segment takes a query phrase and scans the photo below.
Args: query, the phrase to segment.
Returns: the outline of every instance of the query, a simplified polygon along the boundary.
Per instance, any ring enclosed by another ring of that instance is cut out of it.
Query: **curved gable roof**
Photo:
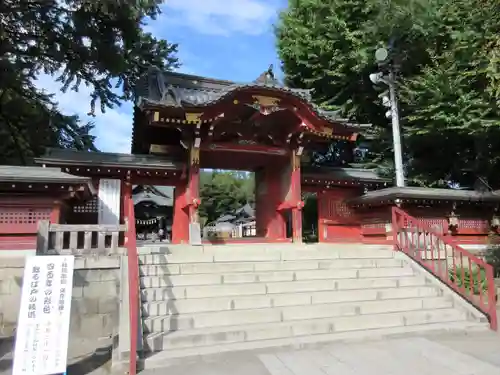
[[[347,119],[339,117],[338,111],[326,111],[313,104],[311,94],[313,90],[305,89],[297,89],[284,86],[273,77],[267,77],[264,72],[256,81],[248,83],[240,83],[224,80],[220,80],[173,72],[162,72],[153,68],[137,85],[135,93],[137,106],[141,108],[146,105],[183,108],[188,107],[197,107],[202,108],[214,105],[222,101],[230,98],[241,92],[256,91],[256,90],[265,91],[272,95],[286,96],[296,99],[316,116],[324,120],[355,128],[370,126],[352,123]]]

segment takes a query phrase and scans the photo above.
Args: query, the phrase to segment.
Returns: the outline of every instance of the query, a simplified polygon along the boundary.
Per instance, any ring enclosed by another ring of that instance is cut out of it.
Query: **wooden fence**
[[[51,224],[48,220],[43,220],[38,223],[37,242],[37,254],[52,255],[50,254],[79,255],[87,255],[91,254],[100,255],[120,254],[126,252],[124,245],[124,236],[127,229],[127,224],[117,225],[85,225]]]

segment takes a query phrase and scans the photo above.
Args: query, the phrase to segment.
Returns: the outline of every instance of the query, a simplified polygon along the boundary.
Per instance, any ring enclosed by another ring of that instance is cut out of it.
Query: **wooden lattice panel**
[[[43,220],[50,220],[51,210],[50,208],[34,208],[12,207],[0,207],[0,233],[12,234],[15,233],[35,233],[37,230],[38,221]]]
[[[329,216],[333,217],[342,218],[349,218],[353,215],[349,207],[343,202],[330,200],[329,203],[328,210],[329,208]]]
[[[446,219],[440,218],[417,218],[417,219],[419,223],[428,227],[441,227],[439,228],[447,227],[447,223]],[[404,220],[404,224],[405,228],[410,226],[406,218]]]
[[[380,218],[374,217],[366,217],[362,219],[361,226],[361,232],[365,235],[386,235],[388,231],[388,226],[392,225],[390,221],[381,217]]]
[[[488,228],[489,225],[488,220],[474,219],[459,219],[459,228],[476,229],[483,229]]]
[[[391,224],[389,222],[385,223],[386,222],[367,222],[369,223],[363,222],[362,225],[363,228],[383,228],[385,229],[387,224]]]
[[[446,220],[444,220],[441,218],[419,218],[418,221],[428,227],[433,228],[443,228],[447,226]]]
[[[356,218],[355,214],[351,208],[344,202],[338,198],[329,197],[323,200],[320,204],[320,209],[322,214],[322,218],[326,220],[336,222],[340,224],[345,224],[355,222]]]
[[[443,234],[448,231],[448,224],[447,219],[439,218],[427,218],[417,217],[418,223],[424,227],[429,229],[434,232],[439,232],[437,233]],[[414,224],[410,225],[407,219],[408,218],[404,218],[403,228],[412,228]]]
[[[97,213],[98,211],[98,199],[99,198],[95,197],[94,198],[86,202],[85,204],[81,205],[77,205],[73,206],[73,212],[76,213]]]

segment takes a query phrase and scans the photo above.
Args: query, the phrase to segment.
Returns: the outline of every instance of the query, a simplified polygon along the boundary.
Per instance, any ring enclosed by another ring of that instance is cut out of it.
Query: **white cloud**
[[[259,35],[269,31],[271,23],[275,19],[279,6],[278,0],[167,0],[163,8],[163,15],[159,17],[163,19],[170,24],[180,25],[184,27],[189,27],[203,34],[222,35],[230,35],[234,33],[240,33],[250,35]],[[157,26],[161,27],[163,23],[160,18],[158,23],[154,22],[149,26],[153,33]]]
[[[56,82],[54,78],[48,75],[41,75],[38,79],[36,83],[38,87],[45,90],[49,93],[55,94],[54,100],[58,103],[59,108],[65,115],[78,115],[83,122],[91,121],[95,123],[94,135],[96,136],[96,145],[101,151],[114,152],[130,153],[132,126],[131,104],[127,103],[117,108],[111,109],[107,109],[104,114],[100,113],[99,105],[96,106],[96,117],[86,116],[90,109],[90,97],[91,89],[82,84],[78,92],[68,90],[65,94],[60,91],[61,85]]]

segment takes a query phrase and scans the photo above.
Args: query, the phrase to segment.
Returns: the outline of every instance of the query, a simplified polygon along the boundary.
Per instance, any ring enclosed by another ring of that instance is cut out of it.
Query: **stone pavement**
[[[433,334],[377,339],[361,342],[338,342],[313,346],[303,349],[292,350],[284,348],[268,349],[257,351],[227,353],[216,355],[170,360],[158,364],[163,367],[141,371],[141,375],[308,375],[493,375],[500,375],[500,335],[492,332],[476,332],[468,334]],[[80,342],[79,348],[70,348],[70,366],[67,374],[76,375],[100,375],[111,374],[111,362],[106,348],[94,353],[89,343]],[[6,347],[2,345],[4,350],[0,352],[0,375],[11,375],[11,356],[5,352]]]
[[[74,340],[70,340],[68,359],[68,367],[67,374],[76,375],[107,375],[111,374],[111,350],[112,344],[111,340]],[[13,343],[13,338],[0,338],[0,375],[12,375]]]
[[[500,375],[500,336],[494,333],[484,332],[467,335],[461,334],[449,334],[414,336],[359,342],[338,342],[318,347],[301,350],[271,349],[259,352],[251,352],[229,353],[199,358],[180,359],[167,363],[165,367],[143,370],[142,375],[276,375],[448,375]]]

